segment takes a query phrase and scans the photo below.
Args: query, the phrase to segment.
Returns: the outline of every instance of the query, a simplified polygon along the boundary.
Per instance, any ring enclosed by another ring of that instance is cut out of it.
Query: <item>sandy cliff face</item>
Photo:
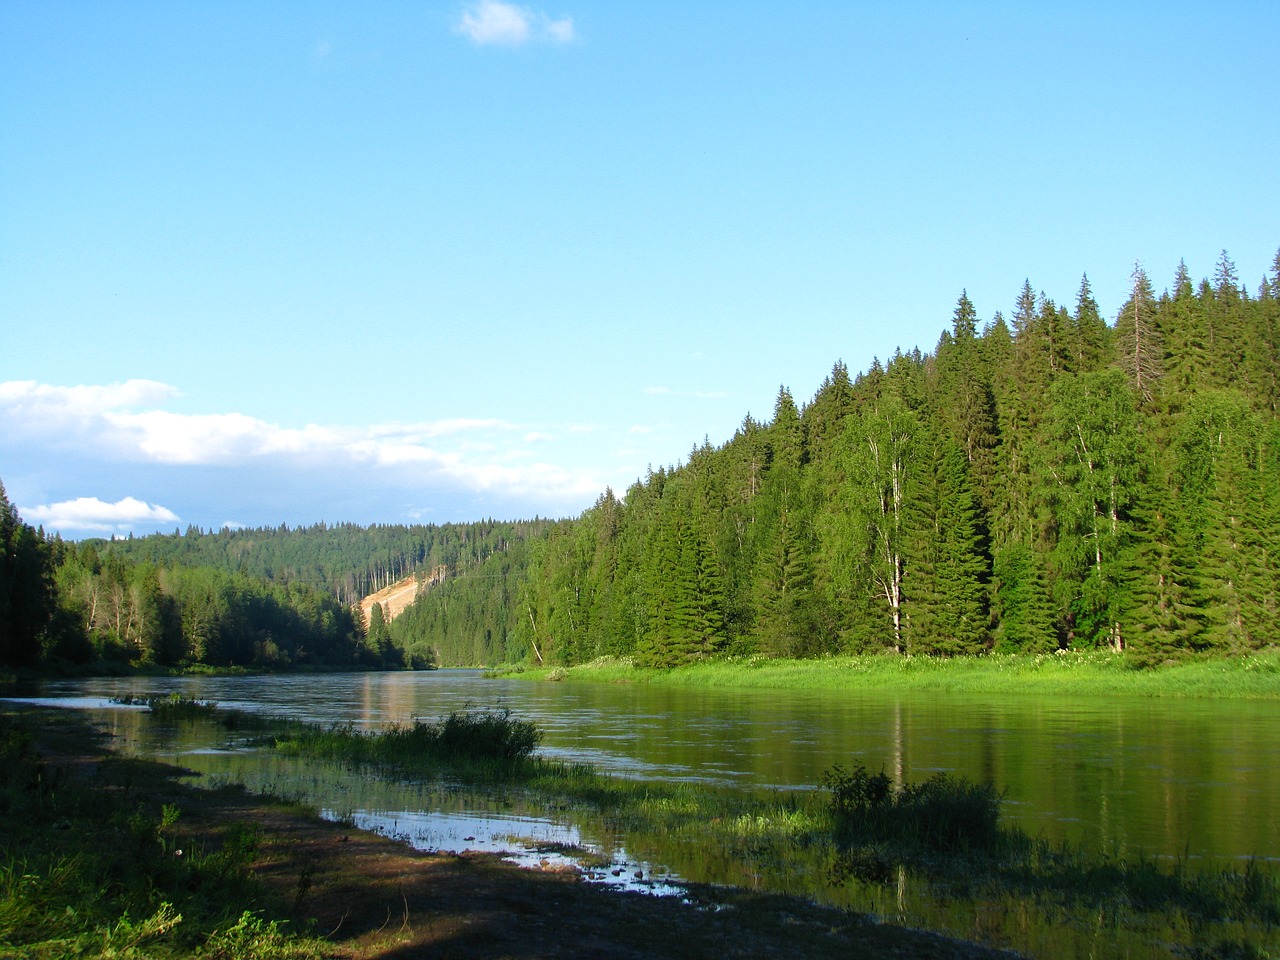
[[[361,611],[366,628],[369,622],[370,611],[375,603],[382,605],[384,618],[388,621],[393,620],[409,606],[411,605],[418,595],[440,584],[447,577],[447,568],[441,564],[429,572],[409,577],[363,598],[360,603]]]

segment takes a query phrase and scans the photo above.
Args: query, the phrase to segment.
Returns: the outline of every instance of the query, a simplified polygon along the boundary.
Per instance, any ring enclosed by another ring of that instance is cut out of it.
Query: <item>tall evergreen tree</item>
[[[1075,341],[1076,349],[1072,368],[1077,372],[1090,372],[1101,368],[1108,360],[1110,352],[1110,331],[1102,317],[1087,277],[1083,275],[1078,294],[1074,322],[1076,330]]]
[[[0,663],[21,666],[33,665],[40,660],[42,653],[41,643],[56,608],[53,591],[52,570],[48,546],[42,533],[24,523],[0,483]]]
[[[1151,403],[1163,369],[1163,348],[1160,342],[1155,316],[1156,306],[1149,279],[1140,264],[1135,264],[1132,276],[1132,293],[1122,309],[1116,324],[1117,363],[1127,376],[1131,386],[1144,403]]]
[[[904,588],[911,638],[908,646],[917,652],[947,655],[976,654],[989,647],[989,607],[990,561],[986,553],[977,501],[969,481],[968,463],[959,445],[936,430],[922,429],[909,501],[911,505]]]

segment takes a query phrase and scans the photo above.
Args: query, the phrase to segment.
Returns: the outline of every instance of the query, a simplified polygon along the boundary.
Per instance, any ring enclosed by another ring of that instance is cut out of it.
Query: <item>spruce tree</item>
[[[1079,372],[1089,372],[1099,369],[1108,362],[1110,351],[1110,331],[1102,317],[1087,277],[1083,275],[1078,293],[1076,310],[1074,318],[1075,332],[1075,341],[1074,371]]]
[[[1116,325],[1117,364],[1126,374],[1131,386],[1144,403],[1151,404],[1163,369],[1163,352],[1155,317],[1156,304],[1148,277],[1140,264],[1135,264],[1132,276],[1132,288],[1130,297],[1120,312]]]

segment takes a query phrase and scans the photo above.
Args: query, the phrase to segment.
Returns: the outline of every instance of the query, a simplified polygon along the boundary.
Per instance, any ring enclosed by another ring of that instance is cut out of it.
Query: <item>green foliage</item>
[[[724,447],[696,446],[685,464],[658,470],[534,544],[507,658],[539,666],[587,663],[604,656],[633,658],[638,664],[678,670],[706,655],[793,657],[890,650],[950,656],[999,651],[1035,653],[1103,647],[1127,651],[1133,663],[1158,664],[1201,652],[1237,656],[1280,641],[1280,422],[1277,418],[1280,279],[1267,279],[1257,301],[1244,296],[1226,257],[1197,293],[1181,267],[1173,295],[1157,296],[1141,267],[1113,328],[1104,323],[1085,277],[1072,314],[1025,282],[1012,311],[1012,331],[999,314],[979,333],[975,306],[962,294],[934,356],[900,352],[853,378],[840,362],[800,409],[782,388],[770,424],[748,418]]]
[[[150,791],[138,789],[140,774],[130,760],[103,760],[99,776],[87,781],[56,776],[33,751],[28,717],[0,716],[0,893],[0,955],[47,960],[66,958],[120,958],[166,960],[173,957],[268,958],[307,960],[323,956],[319,944],[286,934],[278,921],[265,921],[243,911],[273,908],[249,870],[261,840],[257,827],[244,824],[226,824],[211,841],[197,842],[183,831],[180,807],[152,802]]]
[[[896,790],[886,774],[869,775],[860,763],[849,770],[837,765],[823,775],[821,783],[830,791],[830,807],[841,840],[850,845],[871,842],[889,842],[928,851],[979,851],[992,849],[998,841],[1000,795],[991,784],[975,784],[964,778],[939,773],[921,783],[903,785]]]

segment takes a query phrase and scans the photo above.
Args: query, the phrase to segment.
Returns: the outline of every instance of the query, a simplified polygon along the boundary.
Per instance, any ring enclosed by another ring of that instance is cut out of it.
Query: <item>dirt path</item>
[[[712,960],[744,958],[946,958],[952,960],[1010,957],[978,946],[866,921],[854,914],[821,908],[793,899],[728,888],[693,887],[685,900],[613,891],[582,882],[575,873],[521,869],[489,854],[442,855],[420,853],[397,841],[320,819],[303,810],[250,795],[237,788],[198,790],[174,779],[184,771],[159,763],[129,761],[128,788],[155,805],[175,804],[181,812],[179,827],[192,843],[210,842],[216,830],[240,821],[257,825],[263,838],[253,869],[291,910],[294,927],[323,936],[333,945],[333,957],[363,960],[546,958],[706,958]],[[94,774],[104,762],[102,751],[66,737],[40,745],[48,760],[77,776],[110,782]]]

